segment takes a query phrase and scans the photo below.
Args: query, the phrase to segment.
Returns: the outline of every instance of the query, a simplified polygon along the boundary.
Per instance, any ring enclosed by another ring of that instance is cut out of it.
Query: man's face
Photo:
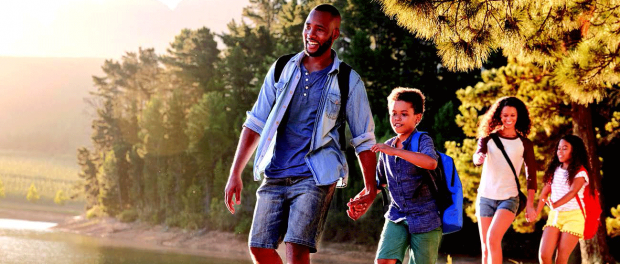
[[[334,40],[339,36],[339,31],[338,26],[339,22],[339,18],[333,18],[329,13],[320,11],[312,10],[310,14],[308,15],[302,35],[304,42],[304,50],[307,55],[313,57],[318,57],[330,50]]]

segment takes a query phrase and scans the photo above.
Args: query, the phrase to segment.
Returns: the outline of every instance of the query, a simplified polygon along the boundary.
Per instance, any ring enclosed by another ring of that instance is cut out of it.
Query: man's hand
[[[229,177],[225,190],[225,202],[226,206],[231,213],[231,214],[235,214],[235,209],[233,203],[233,195],[235,198],[236,204],[239,205],[241,204],[241,197],[240,195],[243,188],[243,184],[240,176],[236,176],[231,174]]]
[[[376,196],[377,192],[376,190],[371,190],[363,189],[360,193],[353,198],[351,198],[347,205],[349,208],[347,211],[347,215],[354,221],[360,218],[364,214],[365,214],[372,204]]]

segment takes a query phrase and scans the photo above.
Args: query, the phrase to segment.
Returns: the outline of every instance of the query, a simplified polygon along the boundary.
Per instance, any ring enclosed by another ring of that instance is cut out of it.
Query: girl
[[[482,251],[482,263],[502,263],[502,253],[501,242],[504,235],[514,220],[519,204],[519,192],[513,171],[503,153],[491,138],[497,134],[517,174],[521,171],[521,167],[525,163],[528,194],[526,209],[526,217],[528,221],[536,220],[536,212],[533,205],[533,201],[537,186],[536,181],[536,165],[533,148],[533,144],[527,137],[530,131],[531,123],[528,110],[524,103],[515,97],[502,97],[495,102],[483,117],[478,128],[479,139],[477,149],[473,156],[475,166],[483,165],[476,206],[476,215],[478,222]]]
[[[560,264],[567,263],[570,255],[580,238],[583,238],[585,219],[576,199],[576,194],[582,199],[587,185],[589,191],[594,192],[595,188],[594,184],[589,184],[590,167],[589,160],[585,146],[581,138],[573,135],[567,135],[559,141],[556,152],[546,171],[543,179],[546,184],[543,190],[538,207],[539,213],[546,202],[551,209],[544,229],[539,251],[539,263],[553,263],[553,254],[557,251],[555,263]],[[550,190],[551,198],[547,199]]]

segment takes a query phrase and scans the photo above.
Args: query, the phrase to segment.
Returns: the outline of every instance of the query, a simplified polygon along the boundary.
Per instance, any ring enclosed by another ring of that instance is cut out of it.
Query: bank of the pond
[[[188,254],[220,258],[244,260],[251,260],[247,247],[247,237],[233,233],[201,230],[190,231],[177,228],[169,228],[159,225],[153,226],[142,222],[123,223],[114,218],[103,218],[88,220],[81,215],[69,218],[52,229],[56,230],[98,237],[114,242],[116,246],[133,247],[154,250],[161,250],[183,254]],[[312,255],[313,263],[372,263],[374,256],[374,248],[365,247],[343,244],[323,243],[320,252]],[[279,249],[281,256],[285,256],[284,246]]]
[[[52,230],[96,237],[105,245],[158,251],[162,252],[201,256],[212,258],[237,260],[250,262],[251,259],[247,249],[247,236],[225,232],[201,230],[191,231],[175,228],[169,228],[159,225],[153,226],[142,222],[123,223],[114,218],[85,219],[83,215],[72,215],[65,212],[43,211],[28,205],[22,208],[15,206],[8,206],[0,204],[0,218],[5,218],[58,223]],[[322,243],[319,252],[312,255],[312,263],[320,264],[325,263],[349,263],[353,264],[362,263],[373,263],[376,246],[371,247],[342,243]],[[466,256],[452,256],[452,263],[479,263],[479,259]],[[437,263],[446,263],[448,256],[440,256]],[[284,245],[279,250],[280,256],[285,257]],[[328,231],[325,235],[329,235]]]

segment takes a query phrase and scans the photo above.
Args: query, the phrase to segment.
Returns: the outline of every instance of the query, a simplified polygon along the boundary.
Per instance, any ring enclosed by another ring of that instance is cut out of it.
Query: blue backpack
[[[440,210],[440,216],[442,219],[442,228],[443,234],[453,233],[461,230],[463,223],[463,193],[462,184],[455,167],[453,158],[436,150],[439,157],[437,169],[428,171],[430,176],[432,191],[433,189],[435,195],[437,204]],[[419,144],[421,135],[427,132],[417,131],[411,140],[411,150],[415,149],[419,151]]]

